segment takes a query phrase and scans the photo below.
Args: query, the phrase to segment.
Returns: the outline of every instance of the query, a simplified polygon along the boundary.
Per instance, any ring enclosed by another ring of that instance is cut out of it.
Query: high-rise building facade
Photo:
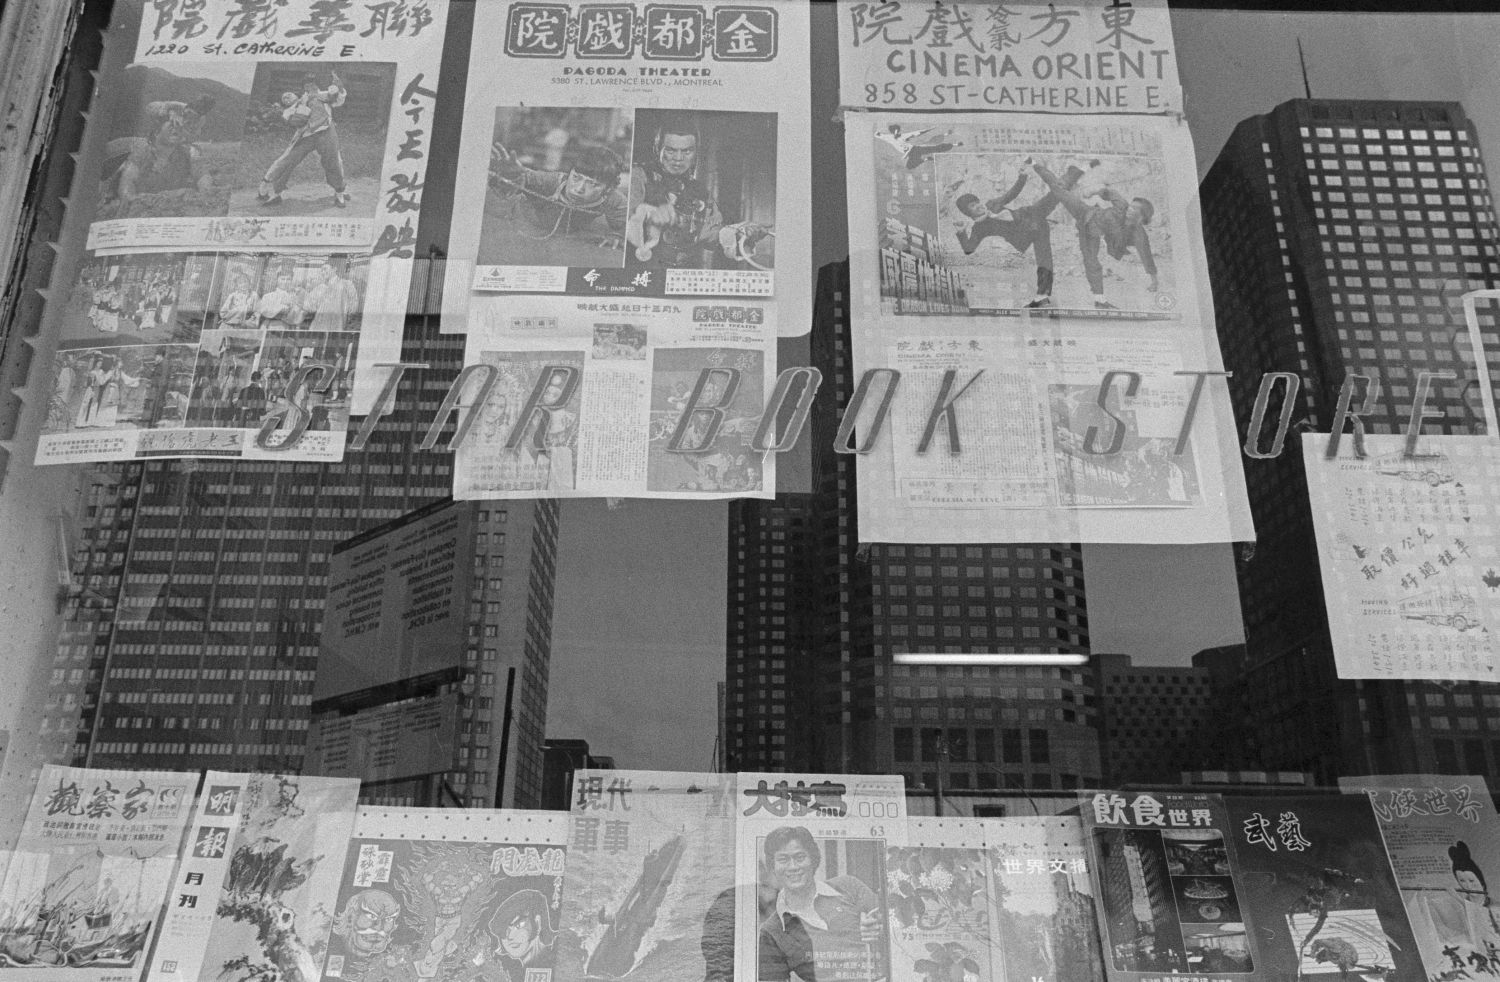
[[[464,338],[438,334],[436,318],[423,316],[425,277],[418,280],[402,360],[431,366],[407,371],[396,391],[395,405],[361,450],[348,450],[340,463],[153,461],[97,467],[80,537],[70,548],[71,580],[43,725],[58,761],[107,767],[191,767],[262,771],[301,770],[331,551],[341,541],[451,494],[451,454],[417,449],[462,361]],[[449,804],[496,805],[493,776],[506,693],[507,666],[517,668],[512,730],[520,760],[503,803],[525,806],[539,802],[559,506],[555,500],[477,504],[473,586],[466,629],[473,683],[465,693],[467,759],[448,778]]]
[[[1202,183],[1204,227],[1221,344],[1242,432],[1248,432],[1258,388],[1266,372],[1292,373],[1302,382],[1290,415],[1296,422],[1284,452],[1273,460],[1253,460],[1245,470],[1258,541],[1240,553],[1239,580],[1248,651],[1241,691],[1259,766],[1307,771],[1324,783],[1343,773],[1490,772],[1500,763],[1500,688],[1478,683],[1340,681],[1335,675],[1298,431],[1330,431],[1341,384],[1352,374],[1379,380],[1374,405],[1364,424],[1371,433],[1402,433],[1411,410],[1419,371],[1454,373],[1456,380],[1436,383],[1426,405],[1446,415],[1426,432],[1482,433],[1477,379],[1460,298],[1468,290],[1494,287],[1500,272],[1495,251],[1500,239],[1476,130],[1457,103],[1293,100],[1239,124]],[[1500,341],[1494,310],[1481,305],[1479,327],[1489,351]],[[1267,452],[1282,404],[1279,390],[1271,400],[1260,450]],[[1363,405],[1367,386],[1357,382],[1355,405]]]
[[[1135,665],[1129,655],[1106,653],[1093,656],[1105,785],[1112,787],[1144,783],[1167,784],[1179,782],[1182,771],[1207,766],[1206,759],[1212,756],[1215,739],[1203,733],[1212,705],[1212,681],[1209,669],[1195,666]]]
[[[812,416],[813,490],[806,495],[782,494],[773,502],[736,502],[730,509],[725,731],[729,769],[902,773],[911,787],[1042,789],[1097,784],[1101,771],[1092,675],[1084,667],[897,664],[902,654],[1089,653],[1081,548],[1075,544],[990,545],[858,544],[854,457],[832,451],[840,413],[855,389],[848,339],[848,264],[835,264],[821,271],[813,339],[813,363],[825,376]]]

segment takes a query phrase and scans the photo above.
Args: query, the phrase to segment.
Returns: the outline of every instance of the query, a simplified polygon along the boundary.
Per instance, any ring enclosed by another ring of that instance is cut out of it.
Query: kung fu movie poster
[[[1254,923],[1258,939],[1257,969],[1273,982],[1325,979],[1343,982],[1424,982],[1427,978],[1370,800],[1359,796],[1226,796],[1225,805],[1237,850],[1241,904]]]
[[[551,982],[564,873],[566,817],[560,813],[507,810],[392,808],[361,806],[340,883],[330,946],[321,978],[351,982]]]
[[[191,807],[198,774],[154,771],[116,771],[48,765],[43,767],[16,847],[0,885],[0,981],[21,982],[138,982],[146,966],[147,953],[157,932]]]
[[[354,824],[359,783],[356,779],[274,774],[243,774],[208,771],[176,876],[161,933],[151,964],[151,982],[264,982],[267,973],[286,982],[315,980],[326,953],[343,854]]]
[[[802,2],[659,4],[635,2],[574,6],[520,0],[477,3],[457,186],[473,206],[455,212],[444,292],[443,331],[463,332],[472,297],[503,297],[518,316],[547,315],[549,298],[709,298],[766,303],[768,323],[791,335],[807,333],[812,299],[808,11]]]
[[[557,942],[557,982],[616,979],[647,982],[730,982],[734,968],[734,775],[635,771],[579,771],[574,776],[568,863],[563,894],[563,914]]]

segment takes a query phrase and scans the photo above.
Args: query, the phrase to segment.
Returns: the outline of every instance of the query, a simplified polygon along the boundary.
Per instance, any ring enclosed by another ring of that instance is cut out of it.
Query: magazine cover
[[[1081,820],[1076,817],[1023,816],[989,820],[991,892],[997,918],[996,948],[1001,959],[996,978],[1009,982],[1063,982],[1104,978],[1096,919],[1096,908]]]
[[[158,942],[151,961],[150,982],[313,982],[317,977],[328,945],[341,860],[353,827],[360,781],[351,779],[274,774],[243,774],[209,771],[206,776]]]
[[[35,982],[139,982],[146,965],[147,951],[158,930],[198,780],[197,773],[99,770],[50,765],[43,766],[17,845],[0,886],[0,979]]]
[[[1246,888],[1238,872],[1229,823],[1221,796],[1203,793],[1153,793],[1098,791],[1082,795],[1083,822],[1093,861],[1093,877],[1100,901],[1097,907],[1106,973],[1113,982],[1136,982],[1177,972],[1227,982],[1269,979],[1258,952],[1260,925],[1244,902]]]
[[[1006,977],[990,876],[993,858],[988,848],[987,831],[991,823],[976,819],[910,818],[906,844],[887,847],[886,876],[891,954],[890,979],[894,982],[995,982]]]
[[[339,885],[331,942],[321,978],[353,982],[550,982],[563,883],[567,816],[562,813],[510,810],[360,807]]]
[[[1242,904],[1255,921],[1257,968],[1276,982],[1322,976],[1378,982],[1424,982],[1426,976],[1374,813],[1368,798],[1347,795],[1225,797],[1225,805],[1237,851]]]
[[[580,771],[575,771],[567,867],[556,953],[557,981],[632,979],[644,982],[728,982],[734,974],[734,775],[636,771]]]
[[[735,979],[740,982],[876,982],[890,977],[889,898],[887,894],[887,849],[906,842],[905,784],[900,776],[740,773],[735,806],[737,815],[736,938]]]
[[[1477,776],[1433,775],[1379,775],[1339,778],[1340,789],[1368,796],[1382,833],[1429,982],[1445,982],[1487,974],[1500,976],[1500,908],[1491,899],[1485,872],[1500,869],[1500,827],[1485,780]]]

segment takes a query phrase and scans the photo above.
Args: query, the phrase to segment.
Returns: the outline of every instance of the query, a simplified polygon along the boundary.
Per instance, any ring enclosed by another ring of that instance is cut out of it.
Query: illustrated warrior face
[[[476,869],[468,856],[448,854],[437,858],[421,876],[422,885],[431,896],[436,916],[443,918],[451,918],[461,913],[465,900],[484,878],[484,874]]]
[[[368,957],[382,953],[390,946],[401,908],[393,897],[381,890],[369,889],[352,896],[345,909],[338,917],[333,931],[344,939],[351,953],[361,957]]]

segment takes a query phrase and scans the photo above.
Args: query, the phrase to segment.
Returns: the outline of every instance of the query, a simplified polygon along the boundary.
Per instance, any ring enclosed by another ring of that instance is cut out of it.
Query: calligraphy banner
[[[0,890],[0,979],[13,982],[139,982],[169,891],[198,776],[194,773],[104,770],[44,765]]]
[[[667,5],[636,2],[580,6],[518,0],[477,4],[457,183],[475,206],[455,211],[444,291],[444,331],[465,331],[471,296],[494,296],[522,304],[535,295],[605,298],[759,300],[789,313],[770,322],[789,335],[807,333],[811,300],[811,239],[808,8],[795,0]]]
[[[649,298],[538,300],[534,298],[477,298],[467,339],[466,364],[480,375],[468,384],[473,422],[457,451],[454,468],[454,499],[615,496],[696,499],[775,496],[775,454],[755,452],[751,445],[776,379],[776,335],[764,303],[724,304]]]
[[[1427,679],[1495,681],[1500,657],[1495,601],[1500,585],[1500,510],[1492,490],[1500,479],[1500,449],[1490,437],[1422,435],[1416,456],[1406,457],[1404,436],[1372,434],[1363,436],[1365,456],[1357,458],[1346,435],[1337,459],[1327,459],[1328,434],[1303,434],[1302,449],[1336,667],[1340,678]]]
[[[899,776],[740,773],[737,800],[736,934],[735,981],[743,982],[794,977],[822,982],[873,982],[890,978],[891,957],[887,857],[888,846],[905,844],[907,829],[904,780]]]
[[[856,113],[846,117],[851,242],[869,243],[851,252],[852,340],[856,373],[886,369],[891,404],[891,431],[862,437],[872,447],[858,458],[859,528],[864,541],[1179,543],[1244,540],[1254,537],[1206,274],[1190,135],[1180,121],[1155,117],[1046,117],[1034,115]],[[920,145],[902,147],[913,126],[933,135]]]
[[[1231,796],[1223,798],[1236,845],[1242,909],[1252,917],[1255,929],[1257,970],[1277,979],[1317,977],[1377,977],[1390,982],[1427,982],[1424,970],[1370,801],[1356,796]]]
[[[941,3],[903,3],[896,0],[841,0],[839,17],[841,102],[847,108],[930,111],[934,109],[1085,114],[1169,114],[1182,109],[1170,15],[1165,0],[1081,0],[1069,3],[1044,3],[1039,0],[964,0]]]
[[[574,771],[570,843],[555,971],[556,982],[581,982],[586,979],[648,978],[659,982],[697,982],[732,979],[734,954],[734,889],[735,781],[733,775],[638,771]]]
[[[1257,922],[1244,903],[1245,890],[1221,797],[1204,793],[1141,793],[1101,791],[1082,795],[1083,822],[1092,860],[1106,973],[1111,982],[1133,982],[1173,974],[1192,974],[1216,982],[1245,982],[1272,977],[1259,962]]]
[[[1339,778],[1340,789],[1367,795],[1377,818],[1429,980],[1450,973],[1459,978],[1471,970],[1494,973],[1500,953],[1500,926],[1491,906],[1485,871],[1500,868],[1500,825],[1484,778],[1476,776],[1434,775],[1382,775]]]
[[[551,982],[566,855],[567,816],[560,812],[360,806],[340,880],[326,962],[303,979],[350,980],[432,979],[438,982]]]
[[[328,916],[337,893],[341,859],[354,826],[359,780],[274,774],[244,774],[209,771],[168,900],[167,910],[148,974],[148,982],[196,982],[201,978],[227,978],[243,966],[273,964],[290,976],[294,967],[305,980],[315,979],[332,925]]]
[[[399,361],[449,0],[239,2],[235,0],[156,0],[144,9],[133,62],[108,83],[101,119],[107,141],[96,185],[74,199],[92,205],[86,257],[76,283],[60,294],[62,339],[38,463],[63,463],[157,457],[209,457],[331,461],[342,457],[348,415],[367,411],[378,391],[380,372],[355,370],[361,364]]]

